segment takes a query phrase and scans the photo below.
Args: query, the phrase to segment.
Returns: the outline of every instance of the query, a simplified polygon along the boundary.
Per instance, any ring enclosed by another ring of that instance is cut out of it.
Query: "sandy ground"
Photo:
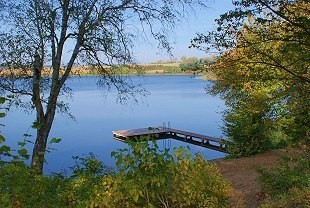
[[[291,154],[295,154],[295,150],[274,150],[251,157],[240,158],[227,160],[216,160],[213,162],[217,163],[224,177],[230,182],[233,189],[231,196],[231,201],[232,207],[245,208],[255,208],[259,207],[260,195],[260,186],[258,182],[258,176],[257,169],[261,167],[264,168],[270,168],[276,164],[278,159],[283,155]]]

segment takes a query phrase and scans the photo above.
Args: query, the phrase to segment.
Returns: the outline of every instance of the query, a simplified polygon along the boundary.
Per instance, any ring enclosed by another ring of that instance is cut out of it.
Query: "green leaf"
[[[117,154],[117,152],[113,151],[111,153],[111,157],[114,157],[115,158]]]
[[[18,145],[21,146],[25,146],[26,144],[26,142],[18,142]]]
[[[27,149],[23,148],[17,151],[20,156],[24,158],[29,159],[29,157]]]
[[[2,118],[6,116],[6,114],[2,112],[0,114],[0,118]]]
[[[63,139],[57,138],[52,138],[50,142],[48,143],[52,144],[54,143],[58,143]]]
[[[121,165],[123,161],[123,155],[121,154],[117,157],[119,158],[115,158],[117,159],[116,166],[119,168]]]
[[[8,146],[4,145],[0,147],[0,152],[8,152],[12,149]]]
[[[136,189],[129,189],[129,193],[132,197],[135,202],[137,202],[139,199],[139,195]]]
[[[5,193],[3,194],[2,194],[1,198],[1,202],[4,204],[10,204],[11,202],[11,195],[9,193]]]
[[[18,149],[18,154],[22,156],[23,156],[27,155],[28,151],[24,148],[23,148],[19,150]]]
[[[0,135],[0,144],[4,142],[5,142],[5,140],[4,136]]]
[[[1,104],[5,103],[6,99],[4,97],[0,97],[0,104]]]
[[[32,128],[36,129],[40,129],[41,128],[41,124],[37,121],[33,122]]]

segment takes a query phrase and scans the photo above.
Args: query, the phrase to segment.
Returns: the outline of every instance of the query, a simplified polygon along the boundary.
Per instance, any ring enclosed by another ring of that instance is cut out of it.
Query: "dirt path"
[[[233,188],[231,202],[233,207],[244,208],[255,208],[259,207],[258,196],[260,189],[258,181],[258,174],[256,170],[261,167],[265,168],[269,168],[275,165],[277,161],[281,155],[287,155],[289,152],[282,150],[273,150],[262,154],[251,157],[242,158],[226,160],[215,160],[219,167],[224,177],[229,181],[230,181]],[[290,150],[290,153],[294,152],[294,150]]]

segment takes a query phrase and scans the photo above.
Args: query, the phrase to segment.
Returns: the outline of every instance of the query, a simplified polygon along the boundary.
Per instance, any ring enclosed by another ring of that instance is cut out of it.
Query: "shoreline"
[[[198,79],[205,80],[217,80],[214,74],[210,72],[207,72],[195,74],[195,71],[183,71],[179,68],[170,69],[161,65],[158,69],[150,69],[142,68],[145,66],[133,67],[129,67],[117,68],[114,70],[108,66],[106,74],[110,74],[116,76],[194,76]],[[13,78],[32,77],[32,70],[28,69],[8,69],[2,68],[0,71],[0,77],[5,78]],[[102,74],[99,69],[91,67],[75,67],[70,71],[69,77],[73,77],[77,76],[81,77],[94,76],[101,76]],[[49,68],[44,68],[42,71],[42,77],[47,77],[52,76],[52,70]],[[60,76],[66,71],[62,69],[60,71]]]

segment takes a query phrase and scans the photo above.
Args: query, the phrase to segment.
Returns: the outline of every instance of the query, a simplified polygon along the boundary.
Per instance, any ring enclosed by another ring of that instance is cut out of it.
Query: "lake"
[[[109,92],[99,88],[97,84],[98,77],[74,77],[69,79],[67,84],[73,91],[72,97],[63,98],[69,104],[71,112],[74,116],[75,120],[70,119],[68,115],[57,114],[50,135],[52,137],[62,138],[61,144],[52,145],[56,150],[48,153],[46,159],[45,172],[51,172],[65,169],[74,164],[72,156],[82,156],[92,152],[107,165],[114,166],[114,159],[111,158],[110,153],[120,148],[125,148],[126,144],[113,139],[112,130],[143,128],[145,127],[158,126],[169,123],[172,128],[193,132],[215,137],[223,137],[220,127],[222,123],[221,113],[225,106],[224,102],[218,97],[211,96],[206,93],[205,89],[210,83],[210,81],[201,80],[188,75],[168,76],[155,75],[142,77],[134,76],[130,77],[134,83],[141,83],[144,88],[151,94],[141,99],[138,103],[130,102],[126,105],[117,104],[116,99],[117,92],[113,89]],[[6,125],[2,131],[7,140],[7,144],[16,145],[17,141],[22,141],[24,132],[34,135],[36,134],[30,127],[34,119],[34,114],[16,109],[11,109],[2,123]],[[166,141],[161,140],[157,142],[161,148],[168,147],[189,146],[192,153],[200,152],[204,155],[206,159],[222,158],[226,154],[174,140]]]

